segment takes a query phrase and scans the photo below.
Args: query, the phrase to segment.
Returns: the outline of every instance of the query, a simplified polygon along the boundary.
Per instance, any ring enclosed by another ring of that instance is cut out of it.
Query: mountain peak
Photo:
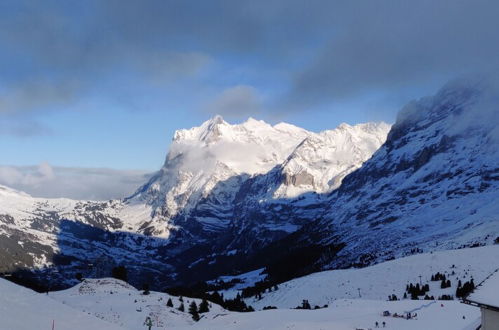
[[[214,125],[226,123],[225,121],[221,115],[216,114],[215,116],[214,116],[205,123],[209,123],[209,125]]]
[[[345,130],[351,128],[352,128],[352,126],[346,123],[340,123],[342,124],[338,125],[337,129]]]
[[[185,129],[177,130],[174,135],[173,142],[183,141],[202,141],[209,142],[215,140],[222,134],[221,129],[222,126],[231,126],[220,115],[216,115],[208,120],[202,123],[200,126],[189,129]]]

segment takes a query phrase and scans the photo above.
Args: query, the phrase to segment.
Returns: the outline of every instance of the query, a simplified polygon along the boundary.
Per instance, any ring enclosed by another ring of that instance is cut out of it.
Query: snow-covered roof
[[[494,273],[475,289],[475,291],[466,299],[469,301],[477,304],[491,307],[499,309],[499,272],[497,269]]]

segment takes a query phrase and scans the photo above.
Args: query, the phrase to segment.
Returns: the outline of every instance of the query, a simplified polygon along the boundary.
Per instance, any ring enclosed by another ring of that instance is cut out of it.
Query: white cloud
[[[145,183],[151,174],[144,171],[103,169],[53,167],[47,163],[43,163],[37,166],[0,166],[0,184],[8,186],[18,190],[24,191],[33,196],[38,197],[56,198],[62,197],[78,199],[103,200],[126,197],[130,195],[141,185]]]

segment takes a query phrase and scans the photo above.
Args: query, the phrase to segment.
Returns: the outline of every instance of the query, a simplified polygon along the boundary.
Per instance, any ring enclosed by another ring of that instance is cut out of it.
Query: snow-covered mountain
[[[334,130],[315,133],[287,124],[281,123],[274,126],[252,119],[238,125],[231,125],[217,116],[198,127],[177,131],[163,167],[156,175],[128,199],[100,202],[34,198],[6,187],[0,187],[0,239],[3,245],[10,247],[1,252],[4,257],[0,263],[0,271],[11,271],[24,268],[36,268],[41,273],[51,271],[54,266],[67,268],[64,276],[74,279],[75,274],[96,272],[96,264],[104,265],[107,270],[118,264],[133,264],[132,280],[153,269],[153,277],[164,281],[179,280],[178,272],[189,272],[194,263],[201,267],[226,254],[234,255],[256,250],[298,229],[316,216],[322,193],[335,189],[344,176],[362,165],[386,139],[389,125],[382,123],[374,123],[351,126],[344,124]],[[57,271],[55,277],[60,277],[63,272]]]
[[[342,124],[335,130],[313,133],[289,124],[281,123],[274,126],[251,118],[240,125],[230,125],[218,115],[198,127],[176,132],[164,165],[158,173],[132,197],[127,200],[130,205],[143,204],[152,206],[153,219],[151,224],[141,226],[137,231],[160,236],[169,236],[172,229],[191,228],[189,234],[197,235],[196,227],[200,233],[225,231],[233,223],[235,212],[241,219],[247,211],[235,210],[235,205],[248,198],[248,194],[240,188],[248,181],[273,179],[273,184],[253,197],[260,200],[293,199],[306,192],[323,193],[338,187],[345,176],[362,165],[384,142],[390,126],[384,123],[372,123],[353,126]],[[282,220],[282,228],[290,224]]]

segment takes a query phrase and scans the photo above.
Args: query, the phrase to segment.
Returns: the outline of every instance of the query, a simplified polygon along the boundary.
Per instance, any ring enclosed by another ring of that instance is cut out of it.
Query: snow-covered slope
[[[57,329],[86,330],[90,329],[109,330],[117,330],[122,328],[114,324],[102,320],[79,310],[71,308],[44,295],[36,293],[30,290],[14,284],[0,278],[0,328],[8,330],[14,329],[19,330],[48,329]]]
[[[413,301],[409,300],[394,302],[356,299],[358,300],[337,300],[327,308],[315,310],[293,310],[287,309],[269,310],[252,313],[231,313],[198,323],[191,327],[181,327],[177,329],[230,330],[286,330],[290,329],[301,330],[323,330],[328,329],[341,330],[364,329],[375,329],[375,322],[378,322],[380,328],[395,330],[419,330],[423,329],[430,330],[476,330],[479,324],[480,313],[478,309],[455,301],[443,302],[443,306],[436,302]],[[402,316],[408,311],[415,311],[418,317],[408,320],[403,317],[383,317],[382,313],[387,310]],[[382,322],[386,322],[383,328]]]
[[[388,300],[388,296],[394,294],[400,299],[403,297],[407,283],[419,284],[430,284],[428,295],[436,298],[445,294],[455,296],[459,280],[464,283],[473,279],[477,285],[493,272],[499,268],[499,245],[453,250],[420,254],[385,262],[367,268],[324,271],[302,277],[280,284],[278,290],[264,293],[261,300],[250,298],[246,301],[256,309],[261,309],[266,306],[276,306],[280,308],[292,308],[300,305],[303,299],[308,299],[312,306],[317,305],[331,304],[335,300],[360,298],[374,300]],[[451,287],[443,289],[440,288],[441,281],[431,281],[431,276],[438,272],[444,274],[451,282]],[[225,295],[234,296],[234,292],[225,292]]]
[[[195,323],[188,311],[189,305],[194,301],[198,307],[202,300],[190,298],[181,298],[162,293],[152,291],[147,295],[122,281],[111,278],[86,279],[80,284],[67,290],[55,292],[50,292],[48,296],[64,304],[126,329],[144,329],[144,322],[147,317],[151,318],[154,328],[163,328],[170,329],[182,326],[189,326]],[[210,311],[202,314],[203,318],[210,318],[226,311],[218,305],[210,303]],[[173,307],[166,306],[168,299],[172,299]],[[178,307],[183,303],[185,311],[179,311]]]

